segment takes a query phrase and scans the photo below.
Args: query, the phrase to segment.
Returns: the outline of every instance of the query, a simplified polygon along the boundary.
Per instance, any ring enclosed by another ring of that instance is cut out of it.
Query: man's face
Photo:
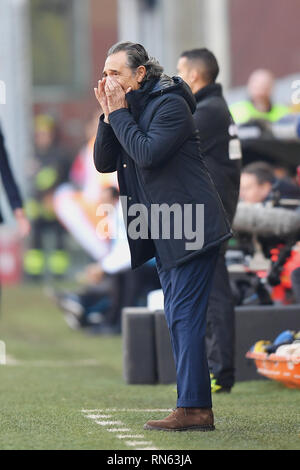
[[[191,87],[192,85],[191,68],[189,67],[188,60],[184,57],[180,57],[177,64],[177,75],[180,77]]]
[[[134,73],[127,64],[127,54],[125,51],[121,51],[107,57],[104,68],[103,73],[103,77],[111,77],[115,79],[121,86],[125,92],[130,87],[134,90],[139,89],[140,85],[139,81],[140,77],[138,73]]]
[[[257,179],[255,175],[246,173],[242,173],[241,177],[240,186],[240,199],[245,202],[252,203],[256,203],[263,202],[266,198],[270,192],[272,187],[271,183],[267,182],[260,184]]]
[[[251,76],[248,83],[248,92],[253,101],[269,101],[271,100],[273,85],[273,80],[272,76],[269,72],[265,71],[255,71]]]

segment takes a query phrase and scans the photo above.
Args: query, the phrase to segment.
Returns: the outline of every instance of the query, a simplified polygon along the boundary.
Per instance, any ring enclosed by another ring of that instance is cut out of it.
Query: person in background
[[[288,107],[280,104],[273,103],[272,96],[274,85],[274,75],[268,70],[262,69],[258,69],[253,71],[248,80],[247,88],[249,99],[235,103],[230,106],[230,110],[234,121],[238,124],[243,124],[253,120],[264,120],[272,122],[276,122],[292,111]]]
[[[264,162],[258,161],[245,166],[242,171],[241,178],[240,197],[241,201],[252,204],[265,203],[274,199],[278,201],[286,199],[291,199],[296,201],[300,201],[300,187],[287,179],[278,179],[275,174],[272,166]],[[281,279],[281,286],[276,286],[273,292],[273,299],[279,299],[284,298],[281,292],[285,292],[285,289],[292,291],[296,302],[299,303],[300,289],[300,276],[299,257],[300,243],[298,240],[295,244],[289,257],[284,264]],[[275,235],[273,238],[258,237],[266,257],[270,257],[271,247],[276,248],[280,243],[284,244],[285,240],[279,241]],[[300,203],[296,210],[300,211]]]
[[[21,237],[23,238],[29,235],[31,228],[30,223],[25,213],[23,206],[23,202],[21,194],[18,186],[13,175],[10,165],[8,156],[5,145],[4,138],[2,131],[0,126],[0,172],[3,185],[8,198],[9,202],[14,214],[18,227],[18,231]],[[1,212],[1,207],[0,210],[0,224],[4,222]]]
[[[216,83],[219,72],[219,66],[216,58],[213,53],[206,48],[184,51],[178,61],[177,70],[179,75],[190,87],[195,97],[197,105],[194,117],[199,134],[202,154],[222,201],[230,223],[232,223],[239,197],[239,193],[241,162],[241,152],[240,143],[235,133],[235,127],[226,102],[223,96],[221,84]],[[233,386],[235,378],[234,355],[235,333],[234,301],[230,286],[229,277],[225,259],[226,243],[220,251],[214,276],[213,285],[208,304],[206,341],[208,361],[211,377],[212,392],[229,392]]]
[[[35,119],[35,154],[29,163],[27,176],[31,190],[31,196],[26,203],[25,210],[32,223],[32,235],[29,247],[24,256],[24,271],[29,279],[42,280],[47,273],[52,277],[62,277],[67,273],[70,263],[69,255],[65,247],[65,237],[66,231],[58,221],[53,206],[53,196],[56,188],[63,182],[67,180],[70,163],[68,153],[58,141],[58,129],[55,120],[50,115],[38,115]]]
[[[4,141],[4,137],[0,126],[0,172],[2,183],[8,199],[11,208],[14,214],[15,219],[17,223],[18,232],[21,238],[25,238],[29,235],[31,230],[31,226],[29,221],[24,211],[23,206],[23,201],[20,190],[15,180],[13,173],[11,169],[9,160]],[[0,208],[0,226],[4,223],[4,219]],[[0,298],[1,296],[1,282],[0,284]],[[0,203],[2,198],[1,196]]]
[[[107,241],[104,237],[101,239],[97,236],[96,229],[99,222],[99,217],[97,211],[100,205],[105,203],[107,196],[110,192],[105,189],[113,190],[113,186],[118,194],[118,185],[116,175],[112,174],[104,175],[99,174],[95,168],[93,161],[93,149],[99,118],[98,113],[96,117],[94,113],[85,125],[85,141],[71,166],[68,182],[64,182],[55,189],[53,196],[53,204],[55,213],[59,221],[70,235],[93,261],[98,262],[108,253],[108,245]]]
[[[124,307],[146,306],[148,292],[161,288],[154,258],[135,270],[131,270],[131,260],[130,251],[125,228],[121,203],[119,202],[115,204],[115,224],[116,228],[111,231],[116,233],[114,233],[111,240],[111,248],[107,255],[99,262],[89,266],[87,270],[87,274],[89,278],[100,285],[104,281],[108,281],[110,286],[109,293],[109,297],[110,301],[109,306],[98,325],[90,328],[90,332],[94,334],[117,334],[121,333],[121,314]]]
[[[62,308],[66,320],[69,326],[76,329],[83,328],[87,333],[102,335],[112,335],[121,333],[121,315],[123,307],[146,306],[148,293],[161,287],[153,259],[133,272],[131,268],[131,262],[129,248],[117,189],[113,186],[102,189],[102,195],[100,204],[109,204],[113,211],[113,218],[107,230],[111,238],[107,240],[108,246],[108,251],[94,263],[88,264],[82,272],[81,281],[86,286],[75,292],[56,292],[54,296],[57,304]],[[102,242],[98,237],[98,243]]]
[[[277,197],[289,199],[300,199],[300,187],[287,178],[278,178],[275,176],[273,167],[267,163],[258,161],[259,162],[254,162],[244,167],[241,174],[240,193],[240,199],[245,202],[252,203],[256,203],[265,202],[271,198],[277,193]]]

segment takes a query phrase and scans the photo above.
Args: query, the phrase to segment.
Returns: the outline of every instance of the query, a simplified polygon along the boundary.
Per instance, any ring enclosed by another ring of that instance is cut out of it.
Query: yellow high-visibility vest
[[[274,123],[286,115],[291,113],[291,110],[287,106],[274,104],[269,112],[261,112],[257,110],[251,101],[241,101],[234,104],[230,106],[230,111],[234,121],[238,124],[245,123],[253,119],[259,119],[266,120]]]

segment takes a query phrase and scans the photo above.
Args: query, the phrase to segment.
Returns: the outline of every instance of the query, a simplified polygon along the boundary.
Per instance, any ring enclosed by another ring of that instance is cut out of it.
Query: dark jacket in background
[[[199,135],[201,146],[201,151],[212,178],[215,183],[231,224],[232,223],[239,197],[241,158],[240,143],[235,134],[235,128],[226,102],[223,97],[221,84],[212,84],[202,88],[195,96],[197,104],[194,116]],[[227,269],[225,256],[226,246],[225,243],[219,253],[207,312],[207,323],[206,346],[209,368],[218,384],[223,387],[229,389],[233,386],[235,378],[234,371],[234,349],[235,339],[234,304],[230,286],[229,274]]]
[[[186,244],[192,240],[186,239],[184,232],[181,239],[139,239],[134,240],[128,237],[132,261],[132,268],[138,267],[155,256],[157,250],[163,269],[168,269],[184,263],[200,253],[217,246],[232,236],[221,201],[201,156],[199,146],[199,139],[192,113],[195,111],[195,101],[189,87],[178,77],[171,78],[164,76],[159,79],[148,81],[141,89],[127,93],[126,98],[130,108],[113,111],[109,116],[110,125],[105,123],[101,116],[94,151],[94,162],[98,171],[104,173],[118,171],[120,195],[128,196],[128,210],[134,203],[143,203],[150,210],[151,204],[166,204],[170,207],[175,202],[182,207],[186,204],[190,204],[194,212],[197,204],[204,204],[204,244],[202,249],[186,250]],[[132,220],[128,215],[127,227]],[[171,217],[171,235],[173,233]]]
[[[194,117],[199,134],[201,146],[201,152],[204,158],[206,164],[218,191],[230,222],[232,223],[239,197],[241,162],[241,152],[239,156],[240,146],[235,130],[234,123],[227,104],[222,93],[222,88],[220,84],[211,84],[203,88],[194,95],[197,103]]]
[[[4,143],[4,138],[0,127],[0,171],[2,182],[10,204],[12,210],[19,208],[21,208],[23,204],[20,192],[13,175],[10,166],[9,162],[8,157]],[[0,223],[4,222],[3,221],[1,210],[1,206],[0,209]],[[1,194],[0,203],[2,199],[2,195]]]

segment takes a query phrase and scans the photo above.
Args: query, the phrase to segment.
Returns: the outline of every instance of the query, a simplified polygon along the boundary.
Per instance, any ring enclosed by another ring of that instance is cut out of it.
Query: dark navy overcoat
[[[126,96],[129,107],[117,110],[109,114],[109,124],[105,123],[103,114],[100,118],[94,149],[94,162],[98,172],[105,173],[117,171],[120,192],[120,196],[126,196],[126,206],[124,212],[133,270],[158,254],[163,269],[169,269],[184,263],[205,251],[215,248],[232,236],[231,229],[220,198],[201,154],[199,136],[193,117],[196,106],[195,99],[189,87],[178,77],[171,78],[164,75],[159,79],[148,80],[141,89],[129,92]],[[159,210],[151,212],[151,208],[163,206],[170,207],[174,204],[182,209],[182,235],[178,229],[178,219],[170,213],[170,237],[168,237],[168,228],[163,227],[166,217],[161,217]],[[142,205],[148,209],[144,216],[148,229],[142,228],[140,237],[132,236],[130,228],[139,215],[135,210],[137,204]],[[200,206],[204,209],[201,216]],[[192,240],[193,233],[198,235]]]

